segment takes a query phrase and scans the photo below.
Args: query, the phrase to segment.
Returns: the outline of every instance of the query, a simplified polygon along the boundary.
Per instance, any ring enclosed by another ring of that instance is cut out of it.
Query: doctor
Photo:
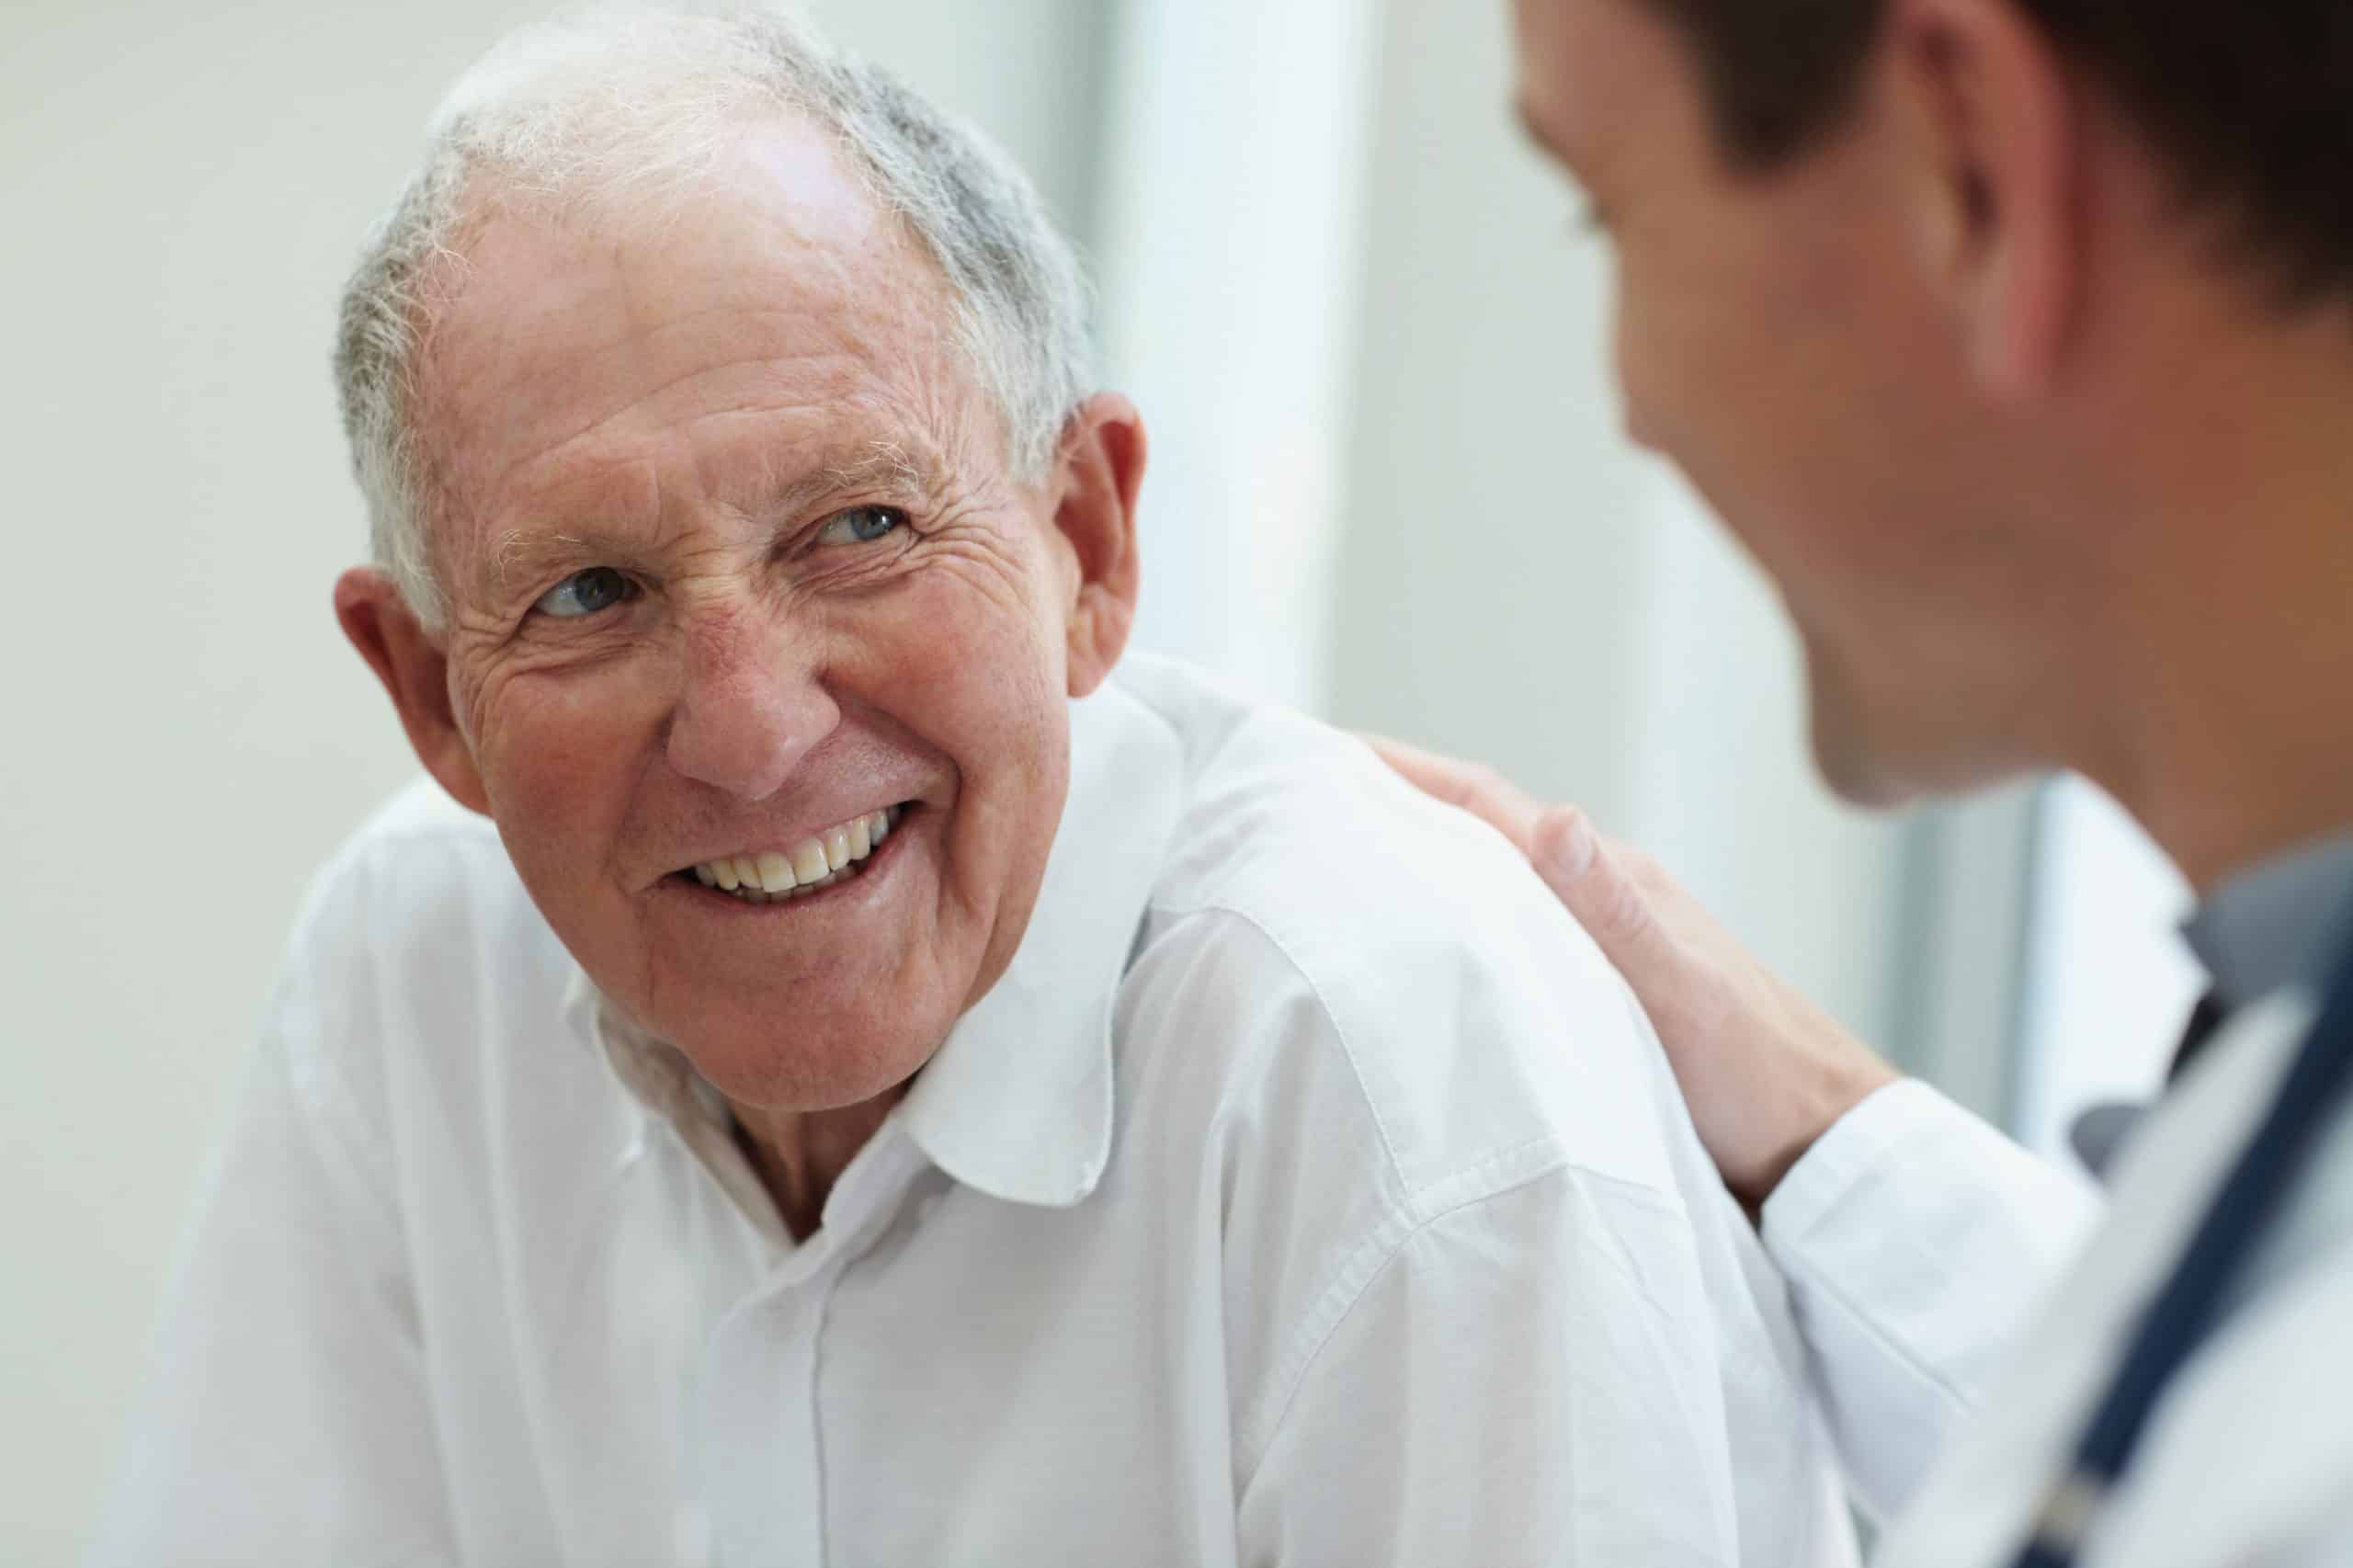
[[[1883,1564],[2203,1566],[2353,1562],[2353,0],[1517,0],[1521,110],[1530,133],[1589,195],[1620,261],[1619,359],[1631,430],[1680,462],[1778,584],[1807,652],[1818,763],[1847,798],[1886,805],[2034,768],[2078,768],[2130,807],[2200,892],[2191,933],[2216,990],[2162,1105],[2124,1150],[2097,1232],[2077,1188],[1872,1055],[1745,956],[1646,860],[1484,773],[1400,749],[1392,761],[1510,832],[1643,993],[1722,1176],[1752,1207],[1795,1296],[1858,1496],[1890,1521]]]

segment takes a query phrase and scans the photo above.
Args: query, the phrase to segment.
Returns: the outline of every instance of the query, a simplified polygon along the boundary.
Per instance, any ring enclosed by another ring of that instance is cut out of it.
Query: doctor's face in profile
[[[1534,142],[1582,190],[1616,260],[1616,365],[1631,436],[1677,462],[1779,587],[1802,640],[1808,665],[1815,755],[1831,785],[1851,799],[1880,803],[1976,781],[2022,760],[2005,752],[2018,691],[2032,688],[2031,644],[2006,622],[2030,578],[2010,500],[1997,493],[2002,419],[1977,381],[1942,196],[1906,105],[1875,61],[1847,113],[1793,156],[1759,168],[1728,151],[1696,43],[1662,0],[1516,0],[1519,114]]]

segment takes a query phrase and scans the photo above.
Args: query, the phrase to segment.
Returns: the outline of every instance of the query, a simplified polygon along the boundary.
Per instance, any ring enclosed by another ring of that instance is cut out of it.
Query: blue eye
[[[620,571],[608,567],[593,567],[574,574],[553,586],[534,604],[537,610],[555,619],[577,619],[595,615],[631,597],[633,585]]]
[[[867,543],[879,540],[906,525],[907,515],[894,508],[880,506],[861,506],[844,511],[826,521],[819,531],[818,540],[826,544]]]

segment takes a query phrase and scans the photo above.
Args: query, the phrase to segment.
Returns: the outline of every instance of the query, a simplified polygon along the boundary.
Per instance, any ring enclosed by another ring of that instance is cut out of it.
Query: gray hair
[[[432,570],[426,526],[438,497],[414,408],[421,347],[474,226],[502,200],[593,201],[608,210],[639,210],[691,196],[717,165],[733,132],[764,115],[797,114],[834,137],[882,206],[896,215],[944,274],[954,301],[953,336],[1006,421],[1009,467],[1024,481],[1040,480],[1051,467],[1066,416],[1093,386],[1086,291],[1077,258],[1024,175],[980,132],[935,108],[882,70],[830,47],[803,23],[767,8],[604,7],[557,18],[509,36],[460,79],[431,120],[426,158],[370,238],[343,295],[334,367],[355,473],[369,507],[372,551],[427,627],[438,627],[447,610]]]

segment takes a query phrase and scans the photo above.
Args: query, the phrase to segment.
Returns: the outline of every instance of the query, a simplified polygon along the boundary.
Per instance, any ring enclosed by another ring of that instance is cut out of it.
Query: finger
[[[1398,739],[1368,732],[1359,736],[1388,767],[1419,790],[1450,804],[1456,803],[1463,785],[1464,764]]]
[[[1537,872],[1602,949],[1610,961],[1642,990],[1658,956],[1657,925],[1649,900],[1620,857],[1605,845],[1584,812],[1570,805],[1549,807],[1537,818],[1531,832],[1530,857]]]
[[[1426,794],[1482,818],[1525,853],[1543,804],[1489,767],[1457,760],[1387,737],[1368,733],[1361,737],[1388,766]]]

